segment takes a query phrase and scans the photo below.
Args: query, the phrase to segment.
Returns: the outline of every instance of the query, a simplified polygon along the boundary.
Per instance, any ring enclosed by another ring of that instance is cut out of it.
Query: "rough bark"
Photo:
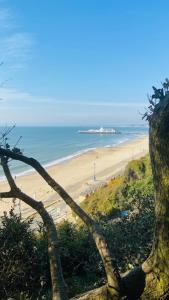
[[[145,300],[147,295],[148,299],[169,299],[169,95],[165,95],[167,96],[159,102],[156,106],[150,120],[149,142],[150,148],[150,154],[155,192],[155,206],[156,224],[154,236],[154,241],[152,251],[149,258],[142,266],[143,270],[146,274],[146,285],[144,294]]]
[[[109,294],[108,293],[107,286],[105,285],[101,287],[88,292],[89,293],[85,293],[71,299],[72,300],[107,300],[111,299]]]
[[[73,211],[76,214],[81,218],[88,227],[91,233],[103,262],[107,278],[107,288],[109,293],[112,297],[112,299],[119,299],[121,292],[123,289],[120,275],[117,268],[116,264],[111,255],[106,241],[103,235],[99,225],[84,212],[81,208],[61,186],[53,179],[41,165],[37,160],[18,154],[12,152],[12,151],[0,148],[0,155],[3,156],[9,157],[13,159],[21,161],[33,167],[42,177],[58,194],[66,203]]]
[[[52,300],[67,300],[66,286],[63,277],[60,259],[58,241],[56,228],[54,223],[51,217],[46,210],[42,202],[35,201],[35,200],[22,192],[17,187],[12,177],[8,166],[7,161],[4,157],[1,157],[1,163],[6,177],[10,186],[11,190],[10,192],[0,193],[1,198],[8,198],[12,197],[20,199],[37,211],[41,217],[43,221],[47,231],[48,245],[48,253],[50,266],[50,270],[52,285]]]
[[[47,233],[48,245],[48,254],[50,266],[50,270],[52,285],[52,300],[64,300],[68,299],[67,296],[66,290],[67,290],[65,282],[64,282],[62,270],[59,253],[59,248],[56,227],[51,217],[46,210],[42,202],[39,202],[34,205],[32,205],[32,209],[33,208],[38,212],[41,217],[46,228]],[[33,199],[29,197],[29,196],[20,191],[15,192],[15,197],[23,201],[29,205],[29,207]]]

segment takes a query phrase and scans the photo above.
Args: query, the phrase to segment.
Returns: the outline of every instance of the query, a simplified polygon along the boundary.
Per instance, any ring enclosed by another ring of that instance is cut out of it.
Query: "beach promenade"
[[[59,184],[63,186],[68,193],[73,197],[73,199],[79,203],[84,199],[85,195],[92,192],[97,186],[102,185],[111,178],[120,174],[122,174],[127,164],[130,160],[138,158],[148,153],[148,136],[143,136],[133,141],[126,142],[117,147],[105,148],[98,148],[80,155],[68,161],[46,168],[49,173]],[[20,188],[26,193],[37,200],[42,201],[57,223],[62,219],[70,217],[70,209],[56,193],[56,192],[52,190],[40,176],[34,172],[23,176],[16,177],[16,182],[19,188]],[[26,218],[33,216],[38,220],[40,220],[33,209],[29,207],[25,204],[17,200],[16,208],[17,212],[21,211],[23,217]],[[4,211],[9,211],[12,204],[11,199],[1,199],[0,210],[0,215],[2,215]],[[9,188],[6,182],[0,182],[0,191],[7,191]]]

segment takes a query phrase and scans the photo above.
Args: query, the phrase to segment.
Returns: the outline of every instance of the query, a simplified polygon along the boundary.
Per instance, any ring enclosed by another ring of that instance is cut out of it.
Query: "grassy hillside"
[[[138,160],[134,160],[129,163],[124,173],[124,176],[120,176],[116,178],[109,181],[105,186],[97,188],[94,193],[88,195],[84,201],[82,202],[81,207],[88,213],[94,217],[99,217],[103,216],[112,217],[117,215],[120,210],[124,210],[128,209],[132,210],[135,208],[134,201],[143,196],[149,195],[153,195],[153,187],[151,173],[151,168],[150,161],[148,155]]]
[[[96,217],[101,216],[111,216],[115,214],[117,210],[117,206],[114,201],[116,192],[117,190],[121,185],[123,181],[123,177],[117,177],[117,178],[110,180],[105,186],[97,188],[94,193],[91,194],[86,196],[86,199],[82,202],[81,206],[85,211],[91,215]]]
[[[151,167],[149,158],[148,156],[137,160],[131,161],[128,165],[125,171],[124,176],[113,179],[103,187],[99,188],[92,194],[87,196],[82,205],[83,209],[93,217],[97,219],[101,225],[108,242],[111,251],[116,261],[121,272],[125,272],[129,269],[141,264],[149,255],[152,243],[154,224],[154,198],[153,185],[151,173]],[[97,252],[94,245],[90,243],[88,250],[90,249],[90,253],[93,253],[90,263],[90,275],[93,280],[89,283],[86,282],[88,275],[83,277],[83,287],[79,283],[80,277],[75,275],[77,285],[74,285],[73,290],[83,291],[92,287],[104,282],[104,272],[102,263],[97,255]],[[78,226],[74,225],[77,231],[83,233],[85,227],[78,219]],[[119,213],[127,210],[129,216],[122,217]]]

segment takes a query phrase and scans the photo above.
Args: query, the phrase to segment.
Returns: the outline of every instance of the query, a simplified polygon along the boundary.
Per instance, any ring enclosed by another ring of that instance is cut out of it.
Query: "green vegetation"
[[[18,295],[22,296],[21,299],[36,299],[37,296],[41,296],[44,292],[43,290],[49,283],[49,276],[47,254],[47,247],[44,247],[44,240],[40,238],[40,234],[38,240],[31,227],[32,220],[28,221],[22,220],[20,216],[18,216],[14,213],[14,209],[12,208],[8,216],[5,212],[1,219],[0,236],[0,299],[7,299],[11,297],[15,299],[20,299]]]
[[[133,161],[127,166],[124,176],[113,179],[105,186],[97,189],[95,193],[88,195],[82,205],[83,209],[93,216],[98,219],[108,242],[113,256],[117,262],[121,273],[143,262],[150,252],[152,241],[154,222],[154,212],[153,208],[154,202],[150,163],[148,156],[141,159]],[[1,253],[0,264],[1,269],[0,276],[0,298],[15,297],[15,299],[43,299],[50,299],[49,293],[50,289],[50,276],[49,265],[47,257],[47,241],[45,229],[41,225],[37,234],[31,228],[31,222],[24,221],[11,210],[10,215],[4,215],[2,219],[0,231],[0,249]],[[73,224],[65,222],[58,226],[58,235],[60,246],[60,252],[62,265],[65,279],[69,289],[69,297],[101,285],[105,282],[105,278],[104,269],[101,260],[94,243],[86,227],[80,222]],[[127,217],[121,217],[120,212],[128,209],[129,213]],[[20,298],[21,293],[26,298]]]
[[[138,160],[134,160],[129,163],[125,171],[124,176],[118,177],[109,181],[104,187],[100,187],[92,194],[87,196],[81,205],[84,210],[91,215],[96,218],[98,217],[107,219],[109,217],[116,217],[121,210],[134,210],[139,203],[141,201],[147,197],[153,199],[153,186],[151,174],[151,169],[150,160],[148,156],[146,156]],[[148,206],[148,199],[147,204]]]
[[[111,217],[115,215],[119,209],[115,204],[114,199],[118,186],[119,188],[122,183],[122,177],[117,177],[117,178],[110,180],[105,186],[97,188],[93,194],[87,195],[86,199],[82,202],[81,207],[88,213],[94,217]]]
[[[97,189],[95,193],[88,196],[82,204],[83,208],[92,216],[99,219],[103,227],[105,235],[109,243],[113,256],[117,262],[122,273],[131,268],[138,265],[144,261],[149,254],[152,244],[154,221],[154,192],[151,171],[150,158],[147,156],[137,160],[131,161],[127,166],[123,177],[119,177],[110,181],[107,185],[101,188]],[[128,216],[124,217],[120,217],[123,211],[128,212]],[[101,208],[106,207],[106,212]]]
[[[130,162],[127,167],[124,174],[123,181],[123,182],[116,192],[114,200],[116,205],[122,209],[127,209],[131,210],[140,209],[138,208],[143,209],[143,203],[140,202],[145,202],[145,208],[152,204],[151,199],[153,200],[154,194],[153,183],[151,173],[151,169],[150,160],[148,156],[144,157],[139,160],[135,160]]]

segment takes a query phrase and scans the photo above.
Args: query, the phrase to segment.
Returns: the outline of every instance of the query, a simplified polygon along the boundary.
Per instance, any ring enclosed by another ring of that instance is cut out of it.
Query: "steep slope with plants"
[[[126,169],[124,176],[113,179],[105,186],[98,189],[92,194],[87,196],[86,200],[82,204],[83,208],[100,222],[104,234],[109,242],[110,249],[118,264],[120,271],[124,272],[142,263],[149,254],[152,242],[152,235],[154,218],[153,203],[153,190],[150,163],[149,158],[146,157],[139,160],[130,162]],[[22,294],[30,298],[44,295],[50,299],[50,276],[49,263],[47,257],[47,238],[45,228],[40,226],[38,235],[31,231],[30,223],[24,222],[18,215],[17,217],[12,209],[10,216],[5,215],[2,219],[0,233],[1,257],[1,261],[6,274],[5,279],[2,272],[0,277],[1,291],[0,297],[5,299],[6,292],[8,296],[14,297]],[[98,254],[93,241],[86,227],[82,223],[72,224],[66,221],[59,225],[58,230],[58,236],[60,247],[60,254],[64,277],[69,288],[69,297],[73,296],[99,286],[105,283],[106,279],[102,262]],[[14,260],[18,267],[9,272],[9,264],[14,264]],[[121,216],[120,212],[126,210],[129,212],[128,216]],[[22,260],[17,264],[16,255],[18,255]],[[12,251],[14,252],[8,252],[9,247]],[[31,265],[28,256],[31,257]],[[9,278],[13,285],[9,284]],[[36,274],[36,281],[34,277]]]

